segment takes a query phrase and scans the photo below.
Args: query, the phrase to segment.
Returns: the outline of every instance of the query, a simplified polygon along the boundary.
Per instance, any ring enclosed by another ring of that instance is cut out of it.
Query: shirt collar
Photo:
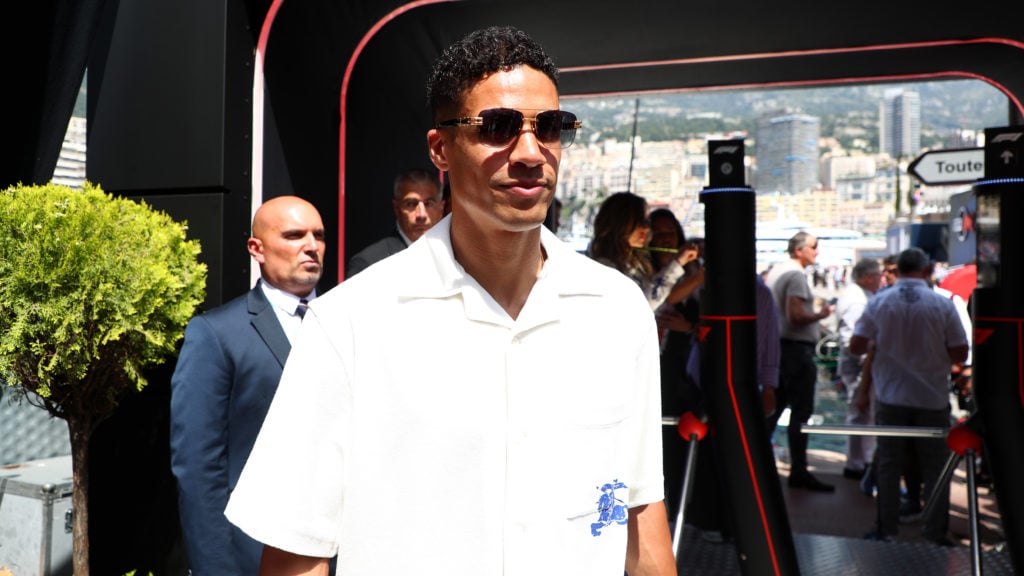
[[[893,286],[902,284],[907,285],[914,284],[927,286],[928,283],[924,279],[920,278],[904,277],[898,277]]]
[[[272,286],[265,280],[260,280],[260,286],[268,301],[275,307],[293,316],[300,301],[300,297]],[[316,290],[314,289],[309,295],[303,298],[308,302],[316,298]]]
[[[406,259],[412,269],[399,283],[399,295],[409,298],[444,298],[459,292],[469,285],[477,285],[454,257],[451,242],[451,215],[444,218],[424,234],[417,243],[408,249],[416,251],[419,255]],[[570,246],[558,239],[550,230],[541,227],[541,243],[547,256],[538,279],[550,284],[553,290],[561,296],[576,295],[593,295],[601,293],[594,286],[601,286],[601,281],[594,278],[595,263],[585,256],[577,254]]]

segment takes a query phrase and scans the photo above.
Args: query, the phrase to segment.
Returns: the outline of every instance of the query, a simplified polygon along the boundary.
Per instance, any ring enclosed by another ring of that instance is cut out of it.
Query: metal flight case
[[[73,543],[71,526],[73,490],[71,456],[61,456],[0,467],[0,574],[8,573],[18,576],[71,576]]]

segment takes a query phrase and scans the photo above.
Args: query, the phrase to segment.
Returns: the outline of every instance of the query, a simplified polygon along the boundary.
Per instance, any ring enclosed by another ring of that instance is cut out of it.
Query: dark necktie
[[[308,308],[308,300],[304,299],[300,299],[299,303],[294,313],[301,319],[305,317],[304,316]]]

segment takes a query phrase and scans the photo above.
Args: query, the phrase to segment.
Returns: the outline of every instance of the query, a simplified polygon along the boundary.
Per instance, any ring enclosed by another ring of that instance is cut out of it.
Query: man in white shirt
[[[852,354],[863,354],[873,349],[872,374],[877,424],[885,426],[910,426],[948,428],[950,424],[950,407],[949,398],[951,365],[967,359],[968,340],[953,302],[937,293],[927,283],[932,269],[928,256],[917,247],[900,252],[897,263],[900,276],[895,284],[870,300],[855,327],[849,348]],[[916,453],[927,496],[938,490],[940,509],[926,520],[922,532],[926,539],[942,545],[952,545],[947,536],[948,524],[949,484],[938,485],[949,451],[943,438],[896,438],[883,436],[877,439],[878,525],[867,537],[885,540],[897,534],[900,501],[899,482],[907,452],[912,448]]]
[[[338,574],[499,575],[569,574],[646,576],[676,573],[663,501],[658,346],[654,317],[643,295],[628,278],[573,251],[542,226],[555,191],[561,149],[571,144],[580,122],[559,107],[555,65],[530,36],[511,28],[490,28],[472,33],[442,54],[427,85],[436,126],[426,134],[430,157],[451,181],[453,212],[409,248],[363,272],[312,303],[265,424],[227,509],[228,519],[265,544],[261,574],[326,574],[328,557],[338,553]]]
[[[869,300],[880,288],[882,279],[881,265],[877,260],[868,258],[858,261],[851,270],[852,283],[844,289],[836,304],[836,311],[840,350],[838,361],[838,372],[846,388],[847,398],[846,424],[869,425],[873,421],[869,403],[865,405],[856,401],[864,364],[863,356],[850,353],[849,344],[855,326]],[[847,439],[847,460],[843,472],[845,478],[860,479],[871,461],[874,448],[874,437],[850,435]]]

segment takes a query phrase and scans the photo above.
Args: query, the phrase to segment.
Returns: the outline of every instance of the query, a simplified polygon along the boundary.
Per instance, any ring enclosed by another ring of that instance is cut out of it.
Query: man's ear
[[[448,171],[448,164],[445,147],[446,141],[443,134],[440,130],[435,128],[428,131],[427,136],[428,149],[430,157],[433,163],[440,171]]]
[[[259,264],[263,264],[265,259],[261,240],[251,237],[247,240],[247,249],[249,253]]]

